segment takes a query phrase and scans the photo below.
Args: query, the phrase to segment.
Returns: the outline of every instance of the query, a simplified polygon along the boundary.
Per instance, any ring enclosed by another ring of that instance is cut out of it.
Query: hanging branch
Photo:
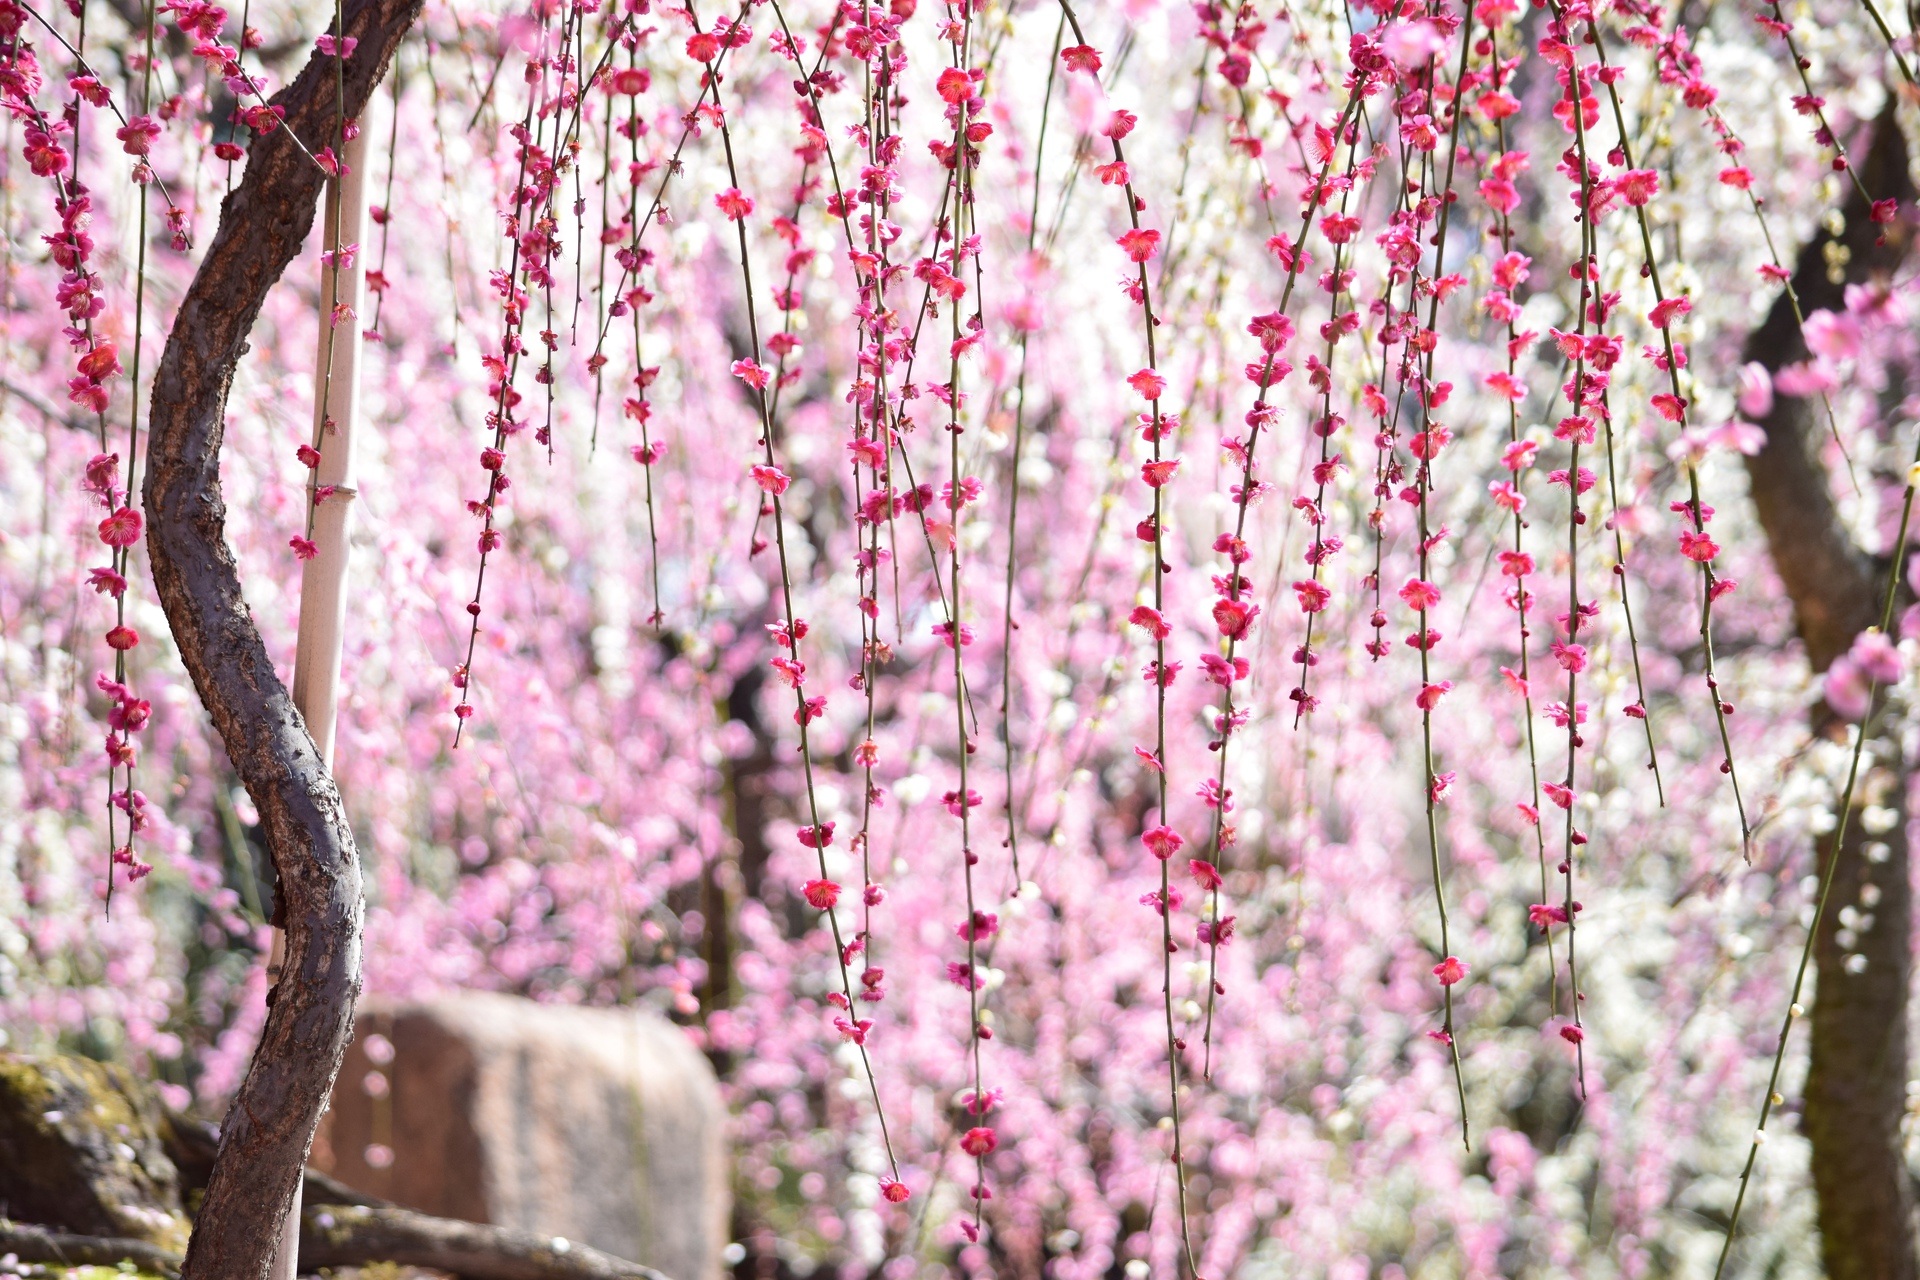
[[[1447,428],[1430,417],[1444,396],[1433,380],[1438,312],[1449,290],[1445,274],[1445,257],[1463,110],[1457,91],[1451,112],[1447,165],[1440,189],[1438,225],[1432,242],[1436,247],[1424,351],[1424,367],[1416,399],[1421,429],[1409,446],[1422,465],[1417,469],[1419,578],[1429,578],[1429,553],[1446,532],[1430,532],[1429,511],[1435,461],[1446,443]],[[1439,854],[1437,808],[1452,781],[1452,773],[1435,773],[1431,726],[1436,703],[1426,692],[1435,688],[1430,667],[1434,638],[1428,625],[1428,605],[1419,605],[1422,731],[1425,772],[1425,814],[1434,885],[1440,920],[1442,963],[1434,968],[1444,992],[1444,1028],[1461,1110],[1462,1145],[1471,1150],[1470,1127],[1462,1066],[1454,1023],[1453,987],[1468,967],[1454,958],[1447,938],[1447,918]],[[1464,82],[1472,40],[1474,10],[1466,6],[1460,21],[1460,58],[1454,81],[1456,87]],[[1434,74],[1430,62],[1427,78],[1431,86]]]
[[[1542,798],[1538,746],[1534,720],[1529,613],[1533,601],[1526,579],[1536,568],[1534,557],[1525,550],[1525,478],[1535,446],[1522,442],[1518,409],[1527,392],[1517,373],[1518,356],[1535,335],[1522,338],[1515,327],[1522,309],[1511,296],[1530,275],[1531,259],[1513,248],[1512,214],[1520,200],[1512,180],[1530,163],[1526,153],[1509,151],[1506,119],[1520,109],[1519,99],[1505,89],[1505,78],[1511,69],[1499,56],[1500,27],[1489,31],[1487,48],[1493,89],[1475,105],[1494,122],[1499,152],[1486,167],[1491,175],[1479,184],[1483,199],[1495,210],[1502,256],[1492,271],[1497,287],[1483,298],[1483,308],[1506,326],[1506,371],[1487,376],[1487,385],[1508,401],[1507,443],[1501,462],[1512,474],[1512,480],[1492,482],[1488,489],[1494,504],[1512,513],[1512,548],[1498,553],[1503,575],[1515,578],[1509,602],[1516,612],[1518,672],[1502,667],[1502,674],[1522,699],[1530,799],[1515,806],[1533,832],[1540,883],[1540,901],[1529,906],[1529,922],[1540,929],[1547,948],[1550,1017],[1558,1015],[1558,969],[1552,927],[1560,910],[1552,905],[1544,829],[1540,813]]]
[[[1233,533],[1220,535],[1213,547],[1229,560],[1226,616],[1231,620],[1248,585],[1240,567],[1252,557],[1246,542],[1248,514],[1256,495],[1255,462],[1262,429],[1272,425],[1277,415],[1268,394],[1290,375],[1293,365],[1281,357],[1296,329],[1285,313],[1302,269],[1311,259],[1304,246],[1324,194],[1340,139],[1350,139],[1363,96],[1363,85],[1357,82],[1327,138],[1323,161],[1304,199],[1297,243],[1276,234],[1273,246],[1288,270],[1275,312],[1254,317],[1247,331],[1259,340],[1263,354],[1258,370],[1256,402],[1246,416],[1247,440],[1231,440],[1225,445],[1240,463]],[[1193,859],[1189,868],[1209,894],[1209,918],[1203,922],[1201,940],[1208,948],[1208,984],[1203,1033],[1203,1078],[1210,1079],[1215,1005],[1224,988],[1218,976],[1218,948],[1230,939],[1235,920],[1221,915],[1219,893],[1226,849],[1232,845],[1232,828],[1225,823],[1232,795],[1226,785],[1229,749],[1235,718],[1234,685],[1250,678],[1250,664],[1236,652],[1242,636],[1228,633],[1224,658],[1217,654],[1203,655],[1201,662],[1210,680],[1222,686],[1224,707],[1217,741],[1218,761],[1210,789],[1203,784],[1202,797],[1214,814],[1210,835],[1211,860]],[[1319,582],[1320,558],[1314,558],[1313,577],[1293,584],[1298,603],[1308,618],[1308,638],[1302,645],[1302,683],[1292,691],[1299,715],[1311,709],[1304,674],[1313,618],[1325,606],[1327,594]],[[1349,178],[1352,170],[1353,144],[1349,140]],[[1335,276],[1341,259],[1336,252]]]
[[[873,910],[887,898],[873,871],[870,821],[881,796],[873,775],[880,758],[875,735],[878,664],[891,660],[891,648],[879,641],[879,568],[884,554],[879,545],[880,510],[884,507],[889,522],[898,504],[879,478],[891,466],[892,434],[886,421],[887,363],[884,335],[892,320],[885,305],[884,286],[888,276],[878,226],[892,187],[893,171],[885,166],[875,105],[875,61],[881,68],[880,87],[884,94],[893,28],[874,29],[870,5],[864,4],[853,36],[862,49],[862,126],[868,162],[859,191],[851,195],[844,186],[825,129],[817,80],[845,10],[835,13],[812,73],[794,82],[806,94],[799,104],[802,116],[802,176],[794,191],[795,218],[774,224],[792,243],[785,288],[775,291],[776,306],[785,314],[782,335],[793,338],[793,317],[803,302],[796,286],[799,268],[812,261],[813,251],[800,249],[798,221],[810,188],[811,166],[824,159],[833,190],[826,211],[839,225],[862,300],[855,336],[858,363],[870,361],[871,380],[857,378],[847,397],[853,408],[852,470],[860,589],[861,664],[852,684],[864,697],[865,736],[853,754],[863,773],[861,826],[850,842],[862,861],[861,925],[852,944],[862,957],[860,1000],[876,1004],[885,999],[885,970],[876,963]],[[778,1],[771,6],[781,32],[774,48],[802,68],[804,41],[795,36]],[[905,1201],[911,1194],[894,1165],[881,1181],[882,1193],[891,1204]],[[851,223],[857,204],[867,203],[865,253],[856,249]],[[786,372],[786,358],[798,341],[781,352],[775,389],[799,371]],[[863,492],[861,465],[867,466],[875,484]],[[768,418],[777,410],[777,394]]]
[[[946,805],[959,821],[966,917],[956,931],[967,946],[963,985],[968,993],[968,1052],[972,1087],[964,1103],[974,1122],[959,1143],[974,1164],[972,1221],[962,1224],[970,1240],[978,1240],[987,1197],[986,1159],[998,1145],[997,1131],[985,1122],[995,1098],[984,1087],[982,1051],[992,1032],[980,998],[985,985],[979,957],[980,945],[998,930],[998,918],[977,906],[974,869],[979,860],[971,845],[971,811],[981,800],[968,785],[968,764],[975,747],[967,726],[968,696],[963,657],[973,635],[962,619],[962,513],[978,490],[978,481],[965,477],[961,453],[961,358],[982,339],[984,324],[978,274],[979,237],[961,234],[972,228],[974,172],[991,127],[976,123],[986,106],[981,93],[985,71],[972,65],[973,28],[970,7],[958,24],[952,65],[940,74],[938,90],[954,128],[949,152],[939,157],[951,172],[951,248],[933,255],[949,259],[943,269],[959,291],[965,288],[959,277],[969,248],[976,258],[976,284],[969,336],[962,338],[960,292],[948,295],[949,364],[943,393],[935,394],[947,404],[949,478],[943,499],[950,513],[948,620],[934,629],[952,652],[958,784]]]
[[[1672,325],[1691,310],[1691,301],[1683,293],[1668,297],[1661,281],[1646,205],[1660,188],[1657,171],[1636,168],[1614,75],[1608,74],[1604,43],[1591,16],[1586,20],[1588,39],[1595,49],[1617,128],[1616,154],[1626,170],[1614,187],[1635,211],[1642,248],[1642,274],[1649,280],[1656,302],[1646,318],[1660,333],[1662,348],[1650,356],[1653,364],[1667,374],[1668,392],[1651,397],[1659,418],[1673,423],[1683,439],[1688,431],[1690,402],[1682,393],[1680,371],[1687,366],[1687,352],[1674,339]],[[1712,701],[1723,752],[1721,770],[1729,779],[1741,825],[1743,853],[1750,857],[1752,830],[1747,818],[1734,763],[1727,721],[1733,707],[1722,694],[1714,666],[1712,619],[1714,602],[1733,589],[1734,584],[1720,578],[1711,563],[1717,546],[1704,530],[1712,509],[1702,505],[1697,466],[1690,456],[1685,463],[1689,494],[1684,510],[1693,530],[1678,537],[1683,555],[1701,565],[1702,601],[1699,627],[1705,663],[1705,682]],[[1611,423],[1608,419],[1609,475],[1611,484]],[[1647,717],[1643,693],[1639,705],[1643,721]],[[1639,678],[1637,642],[1634,648],[1634,667]],[[1650,723],[1647,732],[1650,752],[1652,743]],[[1627,615],[1632,637],[1631,613]]]
[[[1568,15],[1581,0],[1564,8],[1556,3],[1544,56],[1557,65],[1564,82],[1566,123],[1575,143],[1562,169],[1574,180],[1580,240],[1573,272],[1580,280],[1573,332],[1551,331],[1564,356],[1573,363],[1571,376],[1563,385],[1569,413],[1553,426],[1554,437],[1569,442],[1569,467],[1549,476],[1568,490],[1567,567],[1569,609],[1563,620],[1566,640],[1553,642],[1551,651],[1567,677],[1567,697],[1559,710],[1568,736],[1566,773],[1562,782],[1545,784],[1543,791],[1565,813],[1563,859],[1559,865],[1564,895],[1556,919],[1566,926],[1570,1021],[1559,1032],[1574,1048],[1581,1097],[1586,1096],[1583,1002],[1577,959],[1577,904],[1573,896],[1576,853],[1588,840],[1575,824],[1578,751],[1584,745],[1577,679],[1588,663],[1588,650],[1580,642],[1580,629],[1589,623],[1598,606],[1580,604],[1578,568],[1579,528],[1587,521],[1579,500],[1597,479],[1580,466],[1580,448],[1596,441],[1596,416],[1606,410],[1602,398],[1621,342],[1604,334],[1611,303],[1600,290],[1598,224],[1610,195],[1589,155],[1588,131],[1598,120],[1598,103],[1589,90],[1601,64],[1581,65]]]
[[[1142,843],[1158,863],[1159,889],[1142,900],[1155,908],[1161,920],[1163,1010],[1167,1057],[1169,1114],[1173,1141],[1172,1158],[1182,1251],[1189,1273],[1198,1274],[1188,1197],[1181,1101],[1181,1057],[1187,1046],[1175,1030],[1172,959],[1178,948],[1172,932],[1176,896],[1171,884],[1171,860],[1185,842],[1168,820],[1167,691],[1180,667],[1167,661],[1166,582],[1166,487],[1174,480],[1182,460],[1163,456],[1163,446],[1180,425],[1176,417],[1162,411],[1161,399],[1168,382],[1158,371],[1157,321],[1147,263],[1158,253],[1163,232],[1141,224],[1145,201],[1136,194],[1122,141],[1135,125],[1132,113],[1116,111],[1104,131],[1110,142],[1113,159],[1102,174],[1103,182],[1119,186],[1124,194],[1128,227],[1115,241],[1135,266],[1138,278],[1126,284],[1126,293],[1139,306],[1143,322],[1146,365],[1126,381],[1148,403],[1148,412],[1139,416],[1144,438],[1152,445],[1152,457],[1139,471],[1152,496],[1151,516],[1137,528],[1137,536],[1150,547],[1153,605],[1136,608],[1128,621],[1149,631],[1156,655],[1145,671],[1155,690],[1155,745],[1152,756],[1157,792],[1157,825],[1143,832]],[[1058,54],[1069,70],[1097,77],[1102,57],[1088,41],[1072,4],[1059,0],[1077,43]],[[1257,604],[1235,602],[1225,615],[1214,614],[1224,635],[1243,636],[1260,612]]]
[[[1015,760],[1012,701],[1014,632],[1017,628],[1014,605],[1019,544],[1020,464],[1025,445],[1030,342],[1034,328],[1023,321],[1019,326],[1019,364],[1014,393],[1014,429],[1011,442],[1011,462],[1008,473],[1007,556],[1002,603],[1001,686],[1001,728],[1006,839],[1015,888],[1021,883],[1019,852],[1020,817],[1016,813]],[[1028,214],[1024,268],[1030,272],[1034,268],[1046,137],[1053,100],[1059,53],[1066,28],[1064,12],[1056,25],[1038,125],[1033,162],[1033,192]]]
[[[768,664],[793,692],[808,822],[795,833],[798,844],[815,852],[820,875],[801,887],[806,902],[825,917],[835,948],[841,990],[828,993],[828,1003],[841,1011],[832,1017],[836,1032],[857,1049],[873,1104],[889,1169],[881,1185],[890,1200],[906,1199],[867,1043],[874,1020],[858,1016],[850,967],[860,948],[843,934],[836,909],[843,887],[830,879],[825,855],[834,837],[835,823],[822,821],[809,726],[826,712],[826,695],[807,696],[801,643],[810,628],[796,613],[783,498],[793,478],[779,466],[772,398],[767,390],[773,371],[761,363],[762,349],[746,222],[755,205],[743,188],[730,127],[720,103],[719,61],[725,50],[745,41],[745,3],[738,18],[717,19],[711,31],[702,32],[696,20],[687,53],[705,65],[702,87],[713,94],[729,187],[714,198],[717,207],[734,226],[751,355],[733,362],[732,372],[748,390],[758,420],[763,461],[749,470],[772,514],[782,620],[768,627],[771,641],[781,650]]]

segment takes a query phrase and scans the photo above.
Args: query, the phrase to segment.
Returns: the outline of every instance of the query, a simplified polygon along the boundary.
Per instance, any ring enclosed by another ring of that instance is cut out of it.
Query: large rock
[[[355,1189],[427,1213],[555,1235],[654,1267],[675,1280],[718,1280],[727,1239],[729,1183],[724,1144],[725,1114],[711,1066],[678,1028],[648,1012],[543,1005],[510,996],[470,993],[423,1002],[364,1002],[312,1163]]]
[[[51,1227],[76,1234],[140,1240],[178,1252],[184,1250],[189,1227],[181,1209],[179,1178],[163,1144],[167,1119],[152,1088],[120,1068],[81,1057],[0,1053],[0,1217]]]

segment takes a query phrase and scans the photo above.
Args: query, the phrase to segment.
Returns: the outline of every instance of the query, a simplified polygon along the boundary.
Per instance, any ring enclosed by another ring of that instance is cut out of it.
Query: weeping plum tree
[[[1823,1262],[1836,1277],[1914,1273],[1904,1128],[1912,920],[1905,831],[1912,632],[1902,580],[1912,493],[1906,105],[1912,42],[1867,0],[1703,11],[1653,0],[1189,6],[779,0],[455,5],[388,0],[238,17],[204,0],[51,10],[0,0],[7,237],[0,668],[7,681],[0,1002],[9,1036],[125,1055],[227,1122],[186,1268],[193,1276],[265,1272],[364,984],[398,994],[466,984],[669,1012],[721,1065],[738,1114],[741,1268],[1035,1275],[1754,1273]],[[328,552],[313,537],[329,408],[307,415],[313,351],[356,326],[367,340],[368,447],[338,757],[328,770],[286,692],[298,566]],[[391,128],[367,142],[368,242],[311,234],[375,92],[392,93]],[[309,282],[364,269],[369,302],[320,314]],[[288,932],[283,977],[263,989],[269,901]]]

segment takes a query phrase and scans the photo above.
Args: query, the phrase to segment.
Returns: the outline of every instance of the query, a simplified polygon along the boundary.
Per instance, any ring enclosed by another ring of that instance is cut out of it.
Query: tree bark
[[[1908,1004],[1912,959],[1906,770],[1895,741],[1871,740],[1835,871],[1833,892],[1815,938],[1816,988],[1802,1130],[1810,1140],[1823,1257],[1830,1280],[1916,1280],[1915,1199],[1900,1129],[1906,1101]],[[1824,672],[1861,631],[1878,624],[1889,563],[1856,545],[1840,518],[1822,455],[1830,429],[1816,402],[1780,395],[1762,421],[1767,444],[1747,461],[1751,493],[1813,671]],[[1907,254],[1912,228],[1906,221],[1883,227],[1872,223],[1857,190],[1843,204],[1844,229],[1837,238],[1824,230],[1801,251],[1792,280],[1804,314],[1844,308],[1844,285],[1829,279],[1829,243],[1845,248],[1844,284],[1885,279]],[[1890,104],[1876,122],[1859,172],[1863,186],[1877,198],[1896,197],[1910,211],[1914,197],[1904,139]],[[1806,358],[1808,351],[1789,298],[1783,293],[1746,344],[1746,356],[1775,371]],[[1893,811],[1893,826],[1879,833],[1866,830],[1862,815],[1868,803]],[[1815,731],[1843,737],[1845,725],[1824,708],[1816,714]],[[1851,905],[1866,928],[1844,929],[1839,912]],[[1832,854],[1832,841],[1821,839],[1815,853],[1821,871]]]
[[[230,380],[267,293],[302,247],[313,222],[324,175],[293,139],[318,153],[335,131],[337,67],[332,58],[316,54],[293,84],[273,99],[286,113],[283,126],[255,140],[240,184],[227,196],[213,240],[178,312],[153,384],[145,491],[149,551],[158,594],[186,667],[239,776],[260,812],[286,918],[288,938],[284,977],[275,987],[260,1045],[222,1128],[219,1151],[182,1271],[193,1280],[259,1280],[264,1277],[348,1038],[360,979],[362,899],[357,853],[339,794],[261,641],[242,593],[234,555],[225,538],[219,463]],[[344,33],[359,43],[344,67],[345,112],[358,116],[423,0],[348,0]]]

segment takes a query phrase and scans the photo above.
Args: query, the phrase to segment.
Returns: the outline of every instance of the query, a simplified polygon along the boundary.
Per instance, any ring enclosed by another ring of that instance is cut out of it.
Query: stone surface
[[[422,1212],[561,1236],[655,1268],[676,1280],[718,1280],[728,1228],[729,1176],[725,1155],[725,1113],[710,1064],[677,1027],[648,1012],[543,1005],[507,995],[468,993],[422,1002],[364,1002],[312,1163],[355,1189]]]
[[[165,1114],[151,1088],[121,1068],[80,1057],[0,1053],[0,1216],[77,1234],[137,1239],[176,1251],[184,1250],[188,1233],[177,1172],[164,1150]]]

